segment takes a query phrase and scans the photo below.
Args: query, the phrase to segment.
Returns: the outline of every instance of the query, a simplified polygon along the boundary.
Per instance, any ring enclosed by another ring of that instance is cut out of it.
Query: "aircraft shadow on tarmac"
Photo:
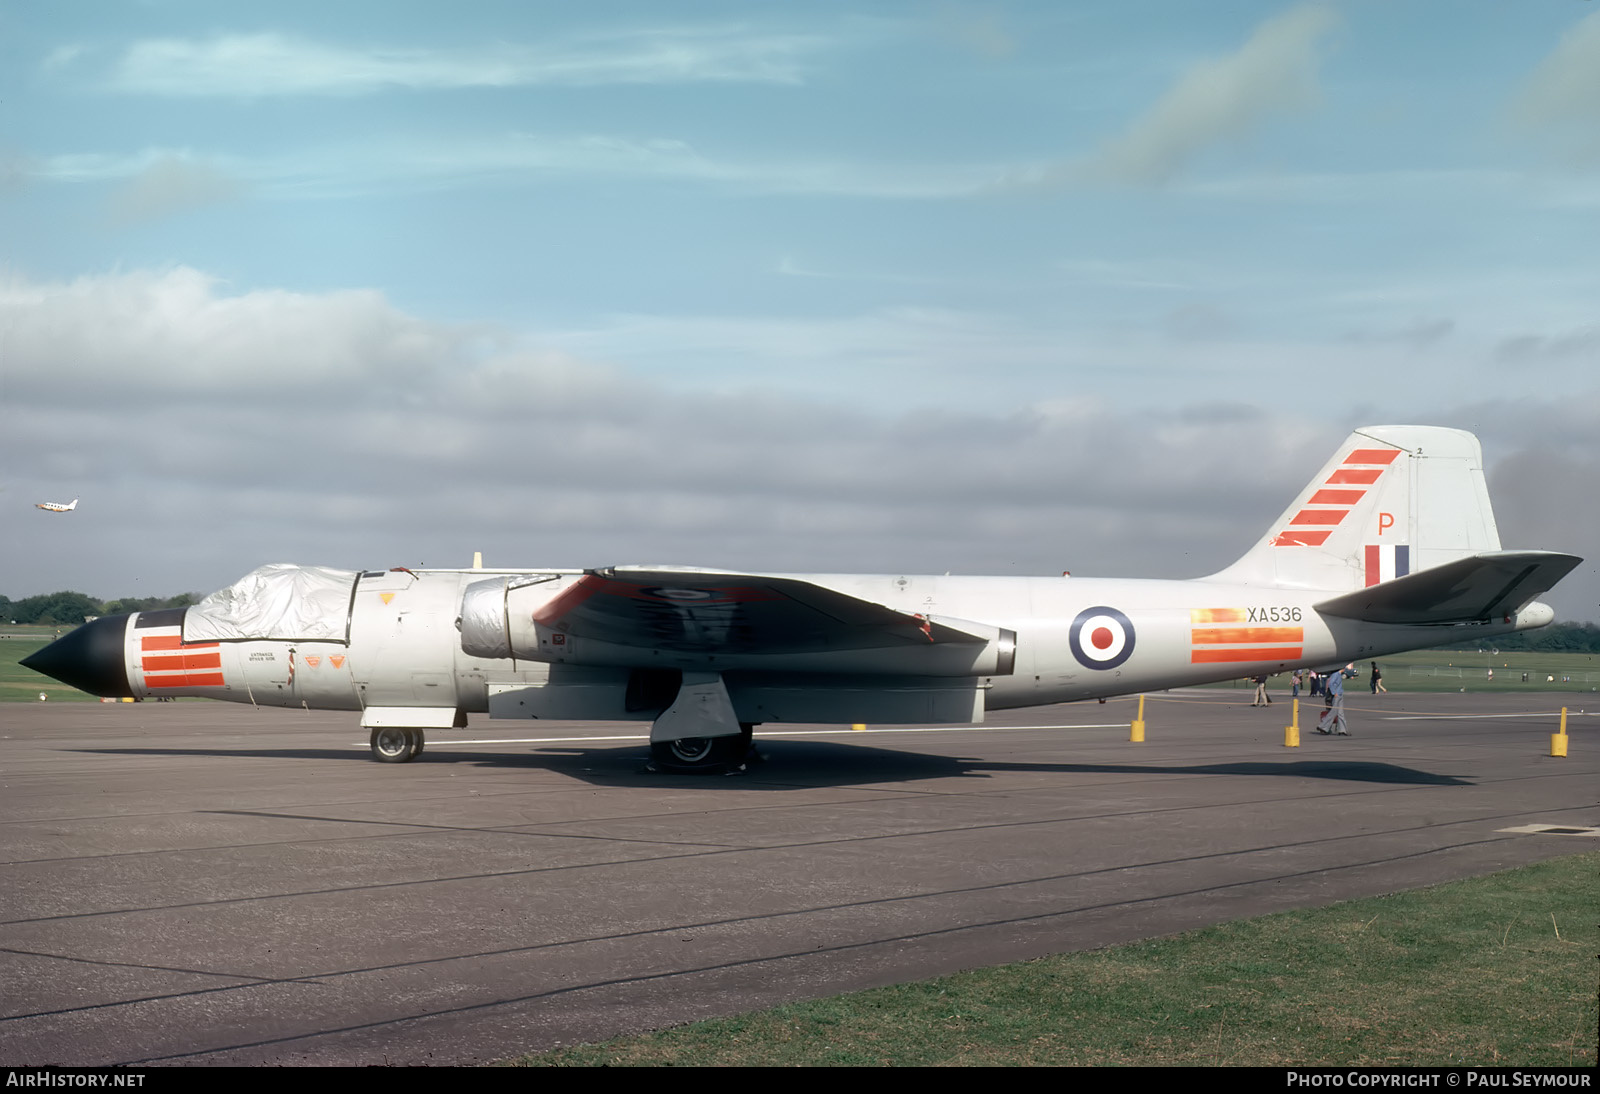
[[[1209,775],[1314,779],[1369,784],[1435,786],[1473,786],[1472,780],[1387,763],[1345,760],[1234,761],[1206,764],[1048,763],[1010,762],[917,753],[829,741],[764,741],[757,737],[757,758],[743,771],[730,773],[744,789],[782,790],[960,777],[985,778],[1000,771],[1099,775]],[[406,768],[461,764],[500,769],[538,768],[582,780],[614,786],[631,780],[647,786],[681,785],[704,786],[723,776],[689,775],[649,770],[648,753],[637,745],[547,748],[531,752],[452,751],[446,742],[433,746]],[[390,766],[373,763],[365,749],[330,749],[101,748],[72,750],[81,753],[143,757],[190,757],[331,760],[369,764],[377,777],[394,773]]]

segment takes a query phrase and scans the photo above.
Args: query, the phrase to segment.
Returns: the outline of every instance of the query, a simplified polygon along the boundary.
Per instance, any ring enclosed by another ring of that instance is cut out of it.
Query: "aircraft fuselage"
[[[1470,626],[1439,626],[1420,638],[1417,626],[1387,626],[1322,615],[1311,606],[1327,594],[1196,581],[925,576],[806,575],[805,581],[908,614],[985,623],[1015,634],[1014,655],[1002,666],[979,650],[959,651],[971,672],[952,660],[933,670],[900,652],[694,654],[655,650],[651,659],[580,637],[520,649],[517,656],[490,659],[465,651],[459,626],[463,590],[484,572],[421,570],[362,574],[351,597],[346,638],[323,640],[183,641],[181,609],[103,618],[106,661],[120,652],[121,666],[104,665],[103,688],[136,697],[195,696],[260,705],[367,711],[366,725],[449,726],[470,712],[502,717],[653,720],[664,705],[639,674],[721,672],[740,722],[978,722],[985,711],[1113,696],[1384,656],[1400,650],[1458,640],[1467,629],[1475,640],[1548,623],[1549,610],[1535,603],[1509,619]],[[578,577],[554,574],[537,591],[545,603],[559,597]]]

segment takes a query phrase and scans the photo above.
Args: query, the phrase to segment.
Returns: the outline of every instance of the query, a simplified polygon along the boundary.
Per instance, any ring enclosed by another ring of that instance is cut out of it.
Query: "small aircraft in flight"
[[[741,573],[688,568],[344,570],[283,564],[265,566],[190,607],[105,617],[86,624],[22,661],[23,665],[100,696],[197,696],[262,705],[359,711],[376,759],[402,763],[422,754],[426,729],[466,726],[467,717],[648,721],[656,765],[682,771],[721,770],[744,760],[755,725],[766,723],[977,723],[994,710],[1106,697],[1354,661],[1459,641],[1478,642],[1551,623],[1553,611],[1535,600],[1583,560],[1567,553],[1502,549],[1485,484],[1479,442],[1471,433],[1437,427],[1382,426],[1357,429],[1236,564],[1196,580]]]
[[[43,502],[36,503],[36,508],[42,510],[59,513],[74,511],[80,499],[74,498],[71,503]]]

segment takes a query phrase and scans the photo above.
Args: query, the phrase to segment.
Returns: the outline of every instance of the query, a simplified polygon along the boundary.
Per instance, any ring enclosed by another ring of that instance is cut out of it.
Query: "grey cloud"
[[[1137,184],[1161,183],[1171,179],[1208,148],[1243,135],[1273,115],[1303,108],[1316,101],[1319,50],[1325,38],[1338,25],[1338,16],[1326,4],[1300,4],[1262,23],[1241,48],[1231,55],[1199,63],[1186,72],[1150,110],[1075,172],[1085,180]]]
[[[950,39],[980,56],[990,60],[1009,58],[1018,51],[1017,37],[1007,28],[1000,11],[947,2],[940,5],[937,16],[938,28]]]
[[[1169,336],[1179,341],[1196,340],[1211,340],[1227,338],[1237,333],[1239,329],[1239,322],[1225,310],[1216,304],[1195,300],[1173,309],[1166,314],[1163,325]]]
[[[245,188],[239,180],[207,164],[166,154],[156,160],[113,194],[109,205],[113,223],[124,227],[151,222],[206,206],[231,200],[241,195]]]
[[[1404,346],[1415,351],[1427,349],[1448,338],[1458,329],[1455,320],[1444,318],[1420,319],[1388,329],[1352,331],[1347,337],[1354,343],[1391,343]]]
[[[1504,340],[1495,349],[1494,356],[1497,361],[1507,364],[1526,364],[1546,361],[1587,358],[1600,367],[1600,327],[1587,327],[1562,335],[1523,335]]]
[[[1000,413],[886,413],[763,393],[715,394],[653,384],[564,355],[538,352],[504,334],[431,325],[399,312],[376,294],[227,293],[191,270],[48,285],[12,283],[0,299],[45,318],[7,355],[12,501],[20,494],[84,496],[73,522],[14,520],[0,547],[7,596],[75,586],[100,595],[210,590],[267,560],[349,565],[462,564],[480,549],[494,566],[671,562],[748,569],[1197,576],[1219,569],[1247,549],[1353,425],[1325,415],[1285,415],[1248,398],[1169,411],[1080,401]],[[1539,406],[1475,408],[1491,424],[1484,441],[1503,460],[1541,436],[1546,463],[1582,477],[1597,457],[1572,400],[1562,419],[1535,433]],[[1513,476],[1526,515],[1505,517],[1573,550],[1559,513],[1564,500]]]
[[[1574,164],[1592,165],[1600,161],[1600,131],[1596,125],[1600,101],[1600,11],[1582,17],[1566,32],[1554,50],[1539,64],[1510,106],[1509,115],[1514,124],[1533,137],[1551,142]]]

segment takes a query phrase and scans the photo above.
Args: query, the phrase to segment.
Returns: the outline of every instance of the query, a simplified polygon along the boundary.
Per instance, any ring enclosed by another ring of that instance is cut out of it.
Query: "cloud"
[[[974,195],[985,191],[1002,171],[979,165],[877,165],[819,160],[757,159],[709,155],[684,140],[598,133],[573,136],[514,131],[498,134],[411,142],[375,140],[308,147],[278,156],[213,156],[202,161],[186,150],[150,146],[133,153],[63,153],[36,160],[0,160],[0,185],[10,173],[16,181],[76,184],[151,178],[168,182],[154,191],[169,192],[181,171],[190,189],[221,199],[224,189],[236,194],[247,186],[253,194],[268,198],[348,198],[403,187],[425,190],[487,182],[503,185],[509,175],[530,179],[582,176],[680,180],[747,193],[844,195],[901,200],[940,200]]]
[[[1391,328],[1375,330],[1363,329],[1351,331],[1346,337],[1355,344],[1399,344],[1416,352],[1431,348],[1447,339],[1456,332],[1458,326],[1455,320],[1446,318],[1418,318]]]
[[[1563,36],[1555,50],[1540,63],[1511,104],[1510,117],[1532,135],[1556,142],[1574,163],[1588,165],[1600,162],[1600,11],[1581,18]]]
[[[5,317],[10,349],[6,378],[9,397],[27,402],[63,400],[79,408],[112,408],[130,398],[179,406],[216,395],[229,396],[249,390],[259,402],[273,402],[277,392],[320,388],[340,396],[378,379],[403,383],[443,348],[448,333],[422,326],[393,311],[376,292],[354,291],[315,296],[275,290],[227,296],[218,281],[189,268],[80,278],[68,283],[31,283],[17,278],[0,285],[0,315]]]
[[[80,44],[70,44],[53,49],[41,63],[41,67],[47,71],[55,69],[68,67],[85,54],[85,48]]]
[[[206,206],[231,200],[243,193],[244,187],[238,180],[208,164],[172,155],[163,155],[141,171],[110,198],[110,211],[114,223],[125,226],[151,222]]]
[[[182,267],[43,283],[14,279],[0,286],[0,324],[10,331],[5,366],[12,495],[83,496],[77,522],[11,520],[0,542],[0,569],[11,597],[67,586],[104,596],[209,590],[268,560],[350,565],[461,564],[482,549],[491,565],[561,566],[670,561],[738,569],[1197,576],[1226,566],[1262,532],[1351,426],[1329,411],[1280,413],[1280,399],[1166,406],[1081,397],[985,412],[786,396],[761,388],[722,392],[644,379],[501,329],[432,323],[402,312],[376,292],[241,291]],[[1540,422],[1540,405],[1480,407],[1490,453],[1515,453],[1537,439],[1552,475],[1600,461],[1589,407],[1572,400]],[[1562,500],[1532,482],[1519,510],[1566,548]]]
[[[1584,361],[1600,369],[1600,327],[1590,326],[1566,334],[1550,336],[1540,335],[1521,335],[1504,340],[1495,350],[1495,360],[1507,364],[1547,363],[1566,360]]]
[[[996,10],[955,3],[947,1],[939,6],[936,17],[939,28],[948,38],[981,57],[990,60],[999,60],[1011,57],[1017,52],[1018,44],[1016,37],[1007,27],[1001,13]]]
[[[1273,115],[1304,108],[1317,100],[1319,47],[1338,22],[1338,16],[1327,5],[1302,4],[1262,23],[1243,46],[1233,54],[1196,64],[1145,114],[1074,172],[1082,180],[1126,184],[1151,184],[1169,181],[1209,148],[1245,134]]]
[[[107,86],[125,93],[179,97],[321,95],[369,94],[394,88],[447,89],[543,85],[578,86],[715,82],[793,84],[802,79],[802,58],[822,44],[816,37],[752,32],[736,27],[657,28],[573,37],[537,46],[509,44],[473,49],[446,50],[410,47],[348,47],[274,33],[220,35],[207,39],[147,39],[130,46],[115,66]]]

